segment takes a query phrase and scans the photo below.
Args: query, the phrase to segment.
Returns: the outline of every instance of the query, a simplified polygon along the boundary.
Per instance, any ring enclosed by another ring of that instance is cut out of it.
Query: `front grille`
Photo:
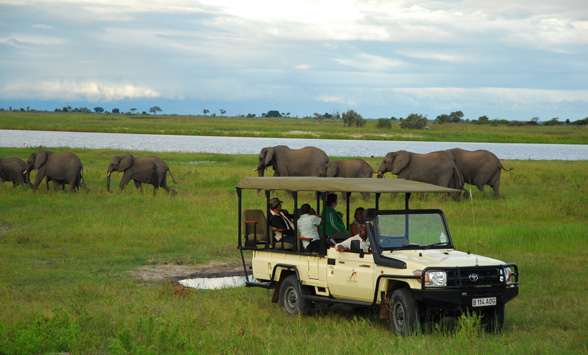
[[[498,267],[466,267],[468,268],[447,269],[447,285],[456,287],[475,288],[489,287],[501,285],[504,285],[504,282],[501,282],[501,273],[502,269]]]

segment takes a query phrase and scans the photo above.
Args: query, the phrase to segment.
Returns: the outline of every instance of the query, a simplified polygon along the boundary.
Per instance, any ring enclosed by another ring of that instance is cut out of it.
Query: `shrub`
[[[381,118],[380,117],[377,121],[377,128],[388,129],[392,128],[391,127],[391,119]]]
[[[412,113],[414,114],[411,114],[399,124],[401,128],[412,129],[422,129],[426,127],[427,123],[427,118],[422,115]]]
[[[353,110],[348,110],[347,112],[343,113],[342,118],[344,127],[362,127],[365,125],[366,121],[362,117],[362,116]]]

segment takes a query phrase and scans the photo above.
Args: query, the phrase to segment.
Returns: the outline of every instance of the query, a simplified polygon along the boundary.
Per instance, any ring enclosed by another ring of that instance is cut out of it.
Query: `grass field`
[[[476,317],[465,317],[424,335],[400,338],[393,335],[387,322],[372,314],[357,313],[347,307],[335,306],[308,317],[285,317],[277,305],[270,302],[272,291],[243,288],[212,290],[183,289],[171,280],[156,282],[141,280],[133,272],[146,265],[192,265],[237,262],[237,199],[234,187],[243,176],[251,176],[258,157],[183,153],[157,153],[170,167],[178,184],[169,183],[179,194],[173,197],[160,190],[154,198],[149,184],[142,195],[131,184],[123,192],[107,193],[105,188],[107,163],[120,151],[76,149],[75,153],[83,160],[89,192],[76,194],[48,192],[43,185],[37,192],[3,183],[0,189],[0,354],[79,353],[141,354],[178,353],[397,353],[466,354],[588,353],[588,305],[585,294],[586,282],[588,199],[585,188],[588,166],[587,161],[502,161],[512,171],[503,173],[500,200],[485,199],[474,189],[472,199],[459,203],[434,196],[411,201],[414,208],[444,208],[457,248],[518,264],[521,275],[520,295],[506,306],[505,328],[501,335],[481,333]],[[34,149],[0,148],[1,157],[16,156],[25,160]],[[384,197],[381,208],[402,208],[404,199]],[[261,194],[247,193],[246,205],[262,204]],[[356,197],[352,198],[352,208],[369,205]],[[291,201],[286,194],[278,194],[288,207]],[[116,187],[122,175],[116,173],[111,183]],[[381,163],[375,158],[365,158],[374,167]]]
[[[95,132],[185,135],[303,138],[340,139],[356,139],[414,141],[479,142],[508,143],[584,144],[588,144],[588,127],[568,125],[556,126],[523,126],[459,124],[437,124],[429,123],[427,129],[417,130],[401,129],[398,122],[393,123],[390,129],[377,128],[377,120],[368,120],[364,127],[343,127],[341,120],[322,120],[291,118],[261,118],[227,117],[160,115],[134,115],[130,116],[114,114],[43,112],[0,111],[0,129],[45,130]]]

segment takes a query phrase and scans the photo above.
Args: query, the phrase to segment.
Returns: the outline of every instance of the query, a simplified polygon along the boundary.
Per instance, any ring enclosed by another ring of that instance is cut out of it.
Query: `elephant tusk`
[[[259,170],[259,168],[255,168],[251,171],[255,171]]]
[[[24,171],[23,174],[24,176],[28,171],[28,169]]]
[[[108,178],[111,174],[111,172],[107,172],[107,176]]]

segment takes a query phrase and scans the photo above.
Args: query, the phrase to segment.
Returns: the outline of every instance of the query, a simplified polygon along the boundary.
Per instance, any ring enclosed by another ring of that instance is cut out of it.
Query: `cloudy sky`
[[[553,118],[576,120],[588,117],[588,3],[584,0],[480,0],[448,1],[254,0],[0,0],[0,108],[51,110],[64,106],[145,111],[158,105],[165,114],[201,114],[204,108],[217,114],[226,109],[226,115],[258,114],[273,110],[299,116],[355,110],[365,118],[404,117],[411,113],[420,113],[433,120],[437,115],[459,110],[473,120],[485,114],[492,119],[527,120],[537,117],[544,121]]]

